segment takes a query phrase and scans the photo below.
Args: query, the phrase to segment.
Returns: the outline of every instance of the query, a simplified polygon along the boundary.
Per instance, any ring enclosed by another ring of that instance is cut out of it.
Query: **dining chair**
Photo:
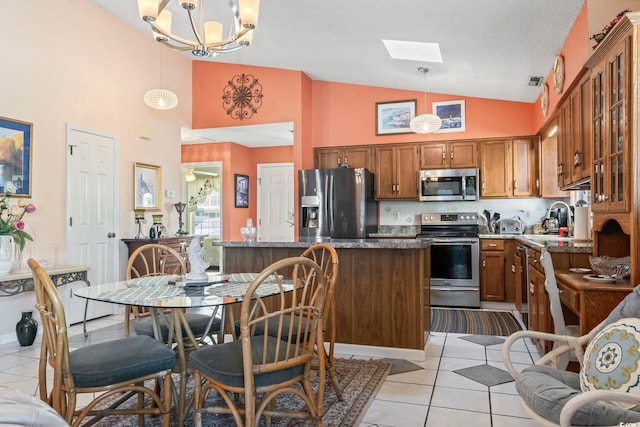
[[[144,425],[144,414],[162,416],[162,426],[170,426],[171,394],[171,373],[176,364],[174,352],[163,344],[147,336],[128,337],[82,347],[70,352],[64,307],[56,288],[45,270],[34,259],[29,259],[28,264],[32,272],[36,299],[35,308],[39,311],[43,329],[38,375],[38,383],[40,398],[45,401],[72,426],[78,426],[88,416],[94,422],[108,415],[138,415],[138,425]],[[93,395],[93,399],[83,408],[77,408],[77,397],[80,393]],[[138,404],[127,408],[120,405],[136,394]],[[96,410],[96,405],[107,400],[115,402],[108,406]],[[151,404],[145,407],[145,396],[151,399]],[[151,388],[144,383],[151,380],[155,383]],[[53,368],[53,373],[47,372],[47,366]],[[47,383],[52,376],[51,388]]]
[[[548,295],[550,312],[553,321],[554,329],[554,334],[559,335],[568,335],[574,337],[580,336],[578,325],[566,325],[560,298],[560,291],[557,285],[553,263],[551,255],[544,247],[541,252],[540,261],[545,273],[545,289]],[[574,354],[573,358],[570,353],[565,353],[558,359],[558,369],[566,370],[571,358],[577,361]],[[553,349],[558,347],[562,344],[555,340]]]
[[[318,353],[318,357],[324,357],[326,369],[333,387],[339,400],[342,401],[342,391],[337,380],[333,364],[337,324],[336,326],[335,291],[338,273],[339,262],[336,250],[329,243],[319,243],[311,246],[304,251],[302,256],[309,258],[315,262],[320,267],[324,274],[326,280],[324,309],[322,314],[323,322],[323,338],[328,344],[328,352],[324,346],[317,349]],[[321,395],[318,400],[322,402]]]
[[[241,304],[240,313],[240,339],[219,345],[204,347],[192,352],[190,359],[194,374],[194,408],[196,425],[201,426],[203,413],[232,414],[236,425],[249,427],[258,426],[261,415],[265,416],[268,426],[272,417],[312,418],[318,427],[323,425],[318,406],[310,381],[310,372],[316,346],[323,346],[322,329],[322,314],[324,302],[326,281],[324,273],[316,263],[305,257],[294,257],[277,261],[266,268],[249,284]],[[306,405],[307,411],[293,411],[278,407],[276,397],[283,393],[293,393],[301,398]],[[225,403],[208,406],[205,400],[211,390],[217,391]],[[318,389],[324,389],[324,358],[319,358]],[[256,329],[270,329],[275,326],[276,334],[257,334]],[[244,394],[244,404],[238,404],[239,400],[234,398],[236,394]]]
[[[187,271],[186,262],[173,248],[160,244],[147,244],[139,247],[132,253],[128,260],[125,271],[126,280],[157,276],[174,275],[185,275]],[[186,312],[184,316],[193,336],[201,339],[219,332],[221,321],[215,316],[216,312],[210,315]],[[154,337],[153,321],[149,312],[141,312],[139,307],[127,305],[125,309],[125,316],[124,321],[125,335],[129,336],[130,326],[130,318],[132,313],[136,321],[132,326],[137,335],[145,335]],[[171,321],[160,315],[160,331],[163,341],[169,340],[171,327]],[[186,343],[189,347],[190,342],[188,339]],[[183,335],[188,332],[183,331]]]

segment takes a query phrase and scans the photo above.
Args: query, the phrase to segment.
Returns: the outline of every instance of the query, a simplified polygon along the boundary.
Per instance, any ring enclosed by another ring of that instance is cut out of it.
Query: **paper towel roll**
[[[590,211],[589,207],[583,206],[579,207],[574,207],[574,238],[580,240],[587,240],[591,239],[589,227],[589,222]]]

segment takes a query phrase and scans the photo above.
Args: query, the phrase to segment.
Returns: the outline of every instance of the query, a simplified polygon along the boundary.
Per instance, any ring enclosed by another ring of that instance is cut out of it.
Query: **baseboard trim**
[[[400,348],[395,348],[376,346],[357,345],[353,344],[336,343],[334,352],[336,355],[341,354],[365,357],[403,359],[417,361],[425,361],[425,351],[423,350]]]

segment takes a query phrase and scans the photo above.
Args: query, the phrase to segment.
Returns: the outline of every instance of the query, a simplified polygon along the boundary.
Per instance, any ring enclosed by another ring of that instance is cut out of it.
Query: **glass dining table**
[[[212,318],[207,329],[201,337],[206,337],[217,313],[222,308],[220,315],[221,323],[218,343],[224,338],[225,327],[235,336],[233,311],[227,309],[228,306],[242,301],[245,292],[257,274],[253,273],[226,274],[222,273],[207,273],[209,281],[190,282],[185,280],[183,276],[156,276],[133,279],[113,283],[101,284],[79,289],[74,292],[76,296],[92,300],[117,304],[144,307],[150,310],[155,338],[163,341],[160,324],[163,317],[169,326],[169,336],[166,343],[176,349],[176,357],[180,378],[179,390],[177,397],[177,411],[179,425],[183,425],[184,416],[189,405],[186,399],[186,383],[189,375],[187,355],[185,349],[185,339],[191,348],[208,344],[192,334],[185,316],[186,309],[213,308]],[[262,284],[261,289],[265,296],[277,292],[277,285],[274,281],[272,290]]]

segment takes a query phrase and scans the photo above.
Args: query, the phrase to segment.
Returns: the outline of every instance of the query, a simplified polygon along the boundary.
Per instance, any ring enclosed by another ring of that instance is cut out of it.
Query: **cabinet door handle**
[[[482,183],[482,190],[484,191],[486,187],[485,184],[484,180]]]
[[[453,159],[454,161],[454,154],[452,150],[450,157],[452,161]]]
[[[400,185],[398,184],[396,184],[396,192],[400,192]]]
[[[443,149],[442,156],[442,160],[445,161],[446,159],[446,153]]]
[[[535,284],[534,282],[530,282],[529,287],[529,291],[531,295],[535,295]]]
[[[482,262],[482,267],[485,268],[486,268],[486,262],[484,259]]]
[[[514,180],[514,190],[517,190],[518,188],[518,184],[517,180]]]
[[[540,188],[540,180],[538,179],[536,179],[536,188],[540,189],[538,188]]]
[[[348,165],[348,159],[346,155],[344,158],[344,164],[347,165]]]
[[[339,168],[341,164],[340,157],[337,157],[337,165]]]
[[[489,247],[497,247],[497,244],[493,243],[488,244]]]

